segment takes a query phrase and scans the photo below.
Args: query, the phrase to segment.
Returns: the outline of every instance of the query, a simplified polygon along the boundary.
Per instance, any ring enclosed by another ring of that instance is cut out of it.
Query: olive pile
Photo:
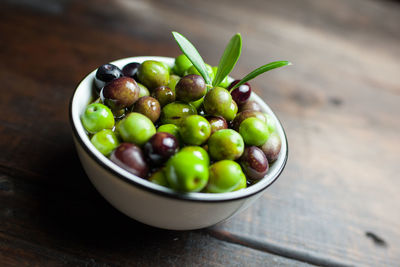
[[[124,66],[122,70],[111,64],[102,65],[97,70],[94,81],[95,92],[98,96],[97,100],[87,106],[80,119],[94,146],[103,154],[115,163],[131,173],[155,183],[183,192],[201,192],[214,193],[229,192],[245,188],[265,176],[271,163],[277,159],[281,148],[281,140],[275,129],[273,119],[267,114],[262,112],[260,107],[256,102],[249,100],[251,93],[251,86],[247,83],[229,91],[239,80],[229,83],[227,77],[216,87],[210,88],[186,56],[182,54],[176,58],[173,68],[162,62],[150,60],[141,63],[133,62]],[[206,64],[207,71],[211,78],[215,77],[217,69]]]

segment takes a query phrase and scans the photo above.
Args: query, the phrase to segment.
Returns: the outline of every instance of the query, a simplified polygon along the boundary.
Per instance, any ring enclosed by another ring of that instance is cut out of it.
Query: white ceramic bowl
[[[244,209],[261,196],[265,189],[275,181],[284,169],[288,155],[287,140],[281,124],[269,107],[253,91],[252,98],[260,104],[264,112],[270,114],[277,124],[277,131],[282,141],[281,152],[276,162],[272,164],[266,176],[259,182],[245,189],[233,192],[216,194],[206,193],[179,193],[172,190],[147,181],[128,172],[115,164],[102,154],[93,146],[85,132],[80,120],[81,115],[92,98],[92,87],[95,74],[95,69],[82,81],[76,89],[71,99],[69,112],[73,136],[77,151],[82,164],[90,180],[103,197],[124,214],[138,221],[155,227],[174,230],[188,230],[208,227],[225,220]],[[132,57],[111,62],[121,68],[131,62],[142,62],[146,60],[158,60],[172,66],[174,62],[174,58],[160,57]]]

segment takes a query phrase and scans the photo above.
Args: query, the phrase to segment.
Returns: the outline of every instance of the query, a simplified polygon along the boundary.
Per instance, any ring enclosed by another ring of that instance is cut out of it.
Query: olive
[[[239,128],[239,132],[243,139],[246,145],[250,145],[259,146],[263,145],[267,140],[269,136],[269,133],[268,128],[265,122],[259,119],[254,117],[251,117],[246,119],[240,124]]]
[[[108,156],[115,148],[119,146],[120,143],[116,135],[112,130],[108,129],[104,129],[93,135],[92,139],[91,137],[91,142],[103,155]]]
[[[213,116],[209,115],[205,117],[207,119],[211,126],[211,134],[212,134],[217,131],[223,129],[227,129],[228,127],[228,125],[226,121],[223,117],[219,116]]]
[[[133,143],[140,146],[147,142],[156,132],[155,126],[153,124],[151,120],[144,115],[136,112],[132,112],[123,119],[117,124],[116,130],[122,139],[126,142]]]
[[[244,144],[243,139],[241,135],[235,131],[231,129],[222,129],[212,134],[208,141],[208,151],[212,159],[217,160],[221,160],[225,159],[234,160],[238,159],[242,155],[244,148]]]
[[[146,177],[149,169],[144,157],[142,150],[137,146],[133,144],[129,143],[122,143],[110,154],[110,159],[119,166],[128,171],[142,178]]]
[[[183,119],[180,128],[180,135],[185,143],[191,145],[200,145],[207,141],[211,133],[211,127],[208,121],[203,117],[199,115],[191,115]]]
[[[98,68],[96,72],[94,81],[97,89],[97,93],[99,93],[102,88],[109,82],[115,79],[122,77],[123,75],[122,71],[116,66],[112,64],[104,64]]]
[[[133,62],[128,64],[123,67],[122,72],[124,76],[134,78],[132,79],[138,80],[137,75],[138,70],[141,64],[137,62]]]
[[[242,105],[248,101],[250,97],[251,93],[251,88],[250,84],[246,82],[246,83],[243,84],[236,88],[232,91],[231,92],[232,97],[239,106]],[[228,90],[229,90],[238,83],[241,81],[239,80],[235,80],[229,85]]]
[[[199,75],[199,76],[201,75],[199,71],[193,66],[191,66],[184,72],[182,76],[191,75],[189,74]],[[206,70],[211,80],[214,80],[214,72],[212,68],[209,64],[205,64]]]
[[[247,178],[254,180],[257,180],[263,178],[266,174],[268,170],[269,166],[268,161],[263,151],[259,148],[255,146],[249,146],[251,147],[246,147],[242,156],[240,159],[240,163]]]
[[[235,118],[238,111],[238,107],[235,101],[233,100],[232,99],[231,104],[229,108],[226,112],[225,114],[225,118],[227,121],[231,121]]]
[[[162,86],[155,88],[152,93],[152,96],[158,100],[161,106],[162,107],[166,105],[175,101],[175,93],[169,87],[165,86]]]
[[[214,87],[205,95],[203,104],[205,111],[208,115],[221,116],[227,119],[227,114],[231,116],[232,110],[232,98],[229,92],[225,89],[221,87]]]
[[[220,87],[227,88],[229,85],[229,80],[227,75],[219,85],[216,85]],[[216,66],[212,67],[214,78],[215,78],[218,68],[219,67]]]
[[[179,81],[181,78],[182,77],[173,74],[169,76],[171,77],[170,78],[168,86],[175,94],[175,89],[176,85]]]
[[[143,85],[137,82],[137,86],[138,85],[140,90],[139,94],[139,98],[145,96],[149,96],[150,94],[149,90]]]
[[[157,132],[162,132],[169,133],[173,135],[178,139],[179,139],[179,127],[174,124],[164,124],[160,126],[159,126],[157,130]]]
[[[151,91],[157,87],[162,86],[167,86],[169,82],[169,72],[165,65],[160,62],[152,60],[147,60],[142,63],[139,68],[138,72],[138,76],[139,82],[140,82],[144,85]]]
[[[167,161],[165,169],[165,173],[169,186],[173,189],[178,191],[187,192],[197,192],[202,190],[206,185],[208,181],[209,172],[208,171],[208,166],[192,151],[180,151],[172,157]]]
[[[261,148],[269,162],[270,163],[274,162],[278,158],[281,148],[282,143],[280,138],[278,134],[276,132],[272,132],[274,133],[271,133],[268,139],[261,147]]]
[[[248,101],[241,105],[239,105],[239,112],[246,111],[244,110],[261,111],[262,113],[262,109],[261,107],[256,101],[252,100],[248,100]]]
[[[159,119],[161,111],[160,103],[154,98],[149,96],[145,96],[140,98],[138,98],[140,99],[136,102],[132,111],[140,113],[144,115],[150,119],[153,123]]]
[[[221,160],[211,165],[209,169],[209,181],[205,189],[206,192],[211,193],[218,193],[231,192],[243,188],[243,180],[247,180],[245,176],[241,169],[240,165],[234,161],[230,160]]]
[[[183,54],[182,54],[175,58],[175,63],[173,68],[172,69],[174,73],[180,76],[182,76],[186,70],[192,66],[193,65],[189,59]]]
[[[239,131],[239,127],[242,122],[246,119],[251,117],[255,117],[265,122],[266,122],[266,118],[263,113],[262,113],[258,111],[246,110],[237,114],[237,115],[233,121],[232,124],[233,129],[234,129],[237,131]]]
[[[121,77],[110,82],[102,89],[100,95],[102,102],[111,108],[111,110],[115,111],[132,106],[138,99],[139,95],[140,89],[134,79],[127,77]]]
[[[144,152],[147,157],[153,164],[158,165],[166,161],[179,150],[179,145],[177,139],[171,134],[163,132],[159,132],[154,134],[144,146]]]
[[[272,133],[276,131],[276,125],[275,121],[273,117],[267,113],[263,113],[263,114],[265,117],[267,126],[268,126],[269,133]]]
[[[176,95],[176,99],[187,103],[193,101],[199,100],[201,98],[206,94],[207,90],[206,84],[204,80],[201,76],[192,74],[182,77],[176,85],[175,89]]]
[[[164,170],[159,170],[155,172],[149,177],[149,181],[150,181],[156,184],[163,186],[168,187],[168,183],[165,175],[163,171]]]
[[[161,123],[164,124],[174,124],[179,126],[184,118],[190,115],[194,115],[198,113],[197,112],[196,110],[192,105],[176,101],[169,104],[168,104],[162,108],[161,117]]]
[[[103,129],[113,129],[115,121],[114,117],[110,109],[106,106],[102,104],[98,103],[92,103],[86,107],[84,114],[82,114],[81,119],[82,124],[86,131],[90,133],[95,133]]]
[[[197,157],[201,160],[202,160],[204,164],[208,166],[210,164],[210,160],[207,151],[203,148],[199,146],[186,146],[179,151],[189,151],[191,152]]]

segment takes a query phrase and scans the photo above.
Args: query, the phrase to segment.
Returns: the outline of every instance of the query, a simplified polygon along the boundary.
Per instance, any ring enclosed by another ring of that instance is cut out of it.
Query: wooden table
[[[134,1],[21,0],[1,2],[0,7],[0,122],[0,266],[84,265],[89,266],[121,265],[158,266],[291,266],[314,265],[345,266],[400,266],[400,63],[400,3],[395,1],[356,0],[256,1],[201,0],[193,1]],[[236,32],[241,32],[244,40],[242,56],[232,76],[241,77],[252,69],[269,61],[287,59],[293,62],[293,66],[268,73],[252,82],[254,90],[266,100],[281,119],[288,135],[290,154],[286,169],[277,182],[267,190],[261,199],[245,211],[226,222],[205,230],[180,232],[159,230],[136,222],[115,210],[96,192],[82,169],[73,146],[67,113],[68,101],[77,84],[86,74],[105,62],[128,56],[147,55],[177,56],[180,52],[171,35],[171,30],[179,31],[192,40],[208,63],[216,65],[227,41]]]

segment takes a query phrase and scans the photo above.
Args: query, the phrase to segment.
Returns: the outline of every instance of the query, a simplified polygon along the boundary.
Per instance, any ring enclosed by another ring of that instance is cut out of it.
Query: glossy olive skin
[[[197,113],[196,109],[192,105],[185,103],[176,101],[169,104],[168,104],[162,108],[161,117],[161,123],[164,124],[174,124],[178,126],[179,126],[184,118],[190,115],[196,115]]]
[[[147,142],[156,132],[155,127],[151,120],[144,115],[136,112],[132,112],[123,119],[117,124],[116,130],[121,138],[126,142],[133,143],[140,146]]]
[[[112,130],[108,129],[104,129],[93,135],[92,139],[91,137],[91,142],[103,155],[108,156],[115,148],[119,146],[120,143],[116,135]]]
[[[269,136],[269,133],[268,128],[265,122],[257,118],[253,117],[245,119],[240,125],[239,128],[239,132],[243,139],[246,145],[262,146],[267,140]]]
[[[239,106],[239,112],[242,112],[246,110],[259,111],[261,112],[262,110],[261,106],[255,101],[251,100],[249,100],[243,104]]]
[[[206,150],[203,148],[199,146],[185,146],[179,151],[189,151],[198,158],[206,165],[209,166],[210,162],[210,159],[208,154]]]
[[[263,113],[264,116],[266,120],[266,123],[268,127],[269,133],[272,133],[276,131],[276,125],[275,121],[273,117],[267,113]]]
[[[110,157],[111,161],[112,161],[124,169],[140,177],[145,178],[147,175],[149,169],[144,157],[144,155],[140,147],[130,143],[122,143],[111,153]]]
[[[250,84],[246,82],[246,83],[243,84],[236,88],[232,91],[231,92],[232,97],[234,100],[239,106],[245,104],[249,99],[251,95],[251,88]],[[228,90],[229,90],[238,83],[241,81],[239,80],[235,80],[229,85]]]
[[[242,154],[244,150],[244,143],[243,139],[240,134],[235,131],[231,129],[223,129],[216,132],[209,138],[208,143],[208,151],[212,159],[217,160],[225,160],[223,159],[235,160],[239,158]]]
[[[205,192],[210,193],[220,193],[231,192],[243,188],[243,179],[247,179],[241,169],[240,165],[234,161],[230,160],[221,160],[211,165],[209,169],[209,181],[205,190]]]
[[[122,71],[116,66],[112,64],[104,64],[98,68],[96,72],[94,81],[96,86],[96,90],[98,94],[100,91],[106,84],[115,79],[122,77],[123,75]]]
[[[138,98],[140,99],[136,102],[132,111],[140,113],[144,115],[150,119],[153,123],[159,119],[161,112],[161,107],[159,102],[154,98],[149,96],[145,96],[140,98]]]
[[[272,132],[274,133],[271,133],[268,139],[261,147],[261,149],[264,153],[269,163],[272,163],[277,160],[278,157],[280,152],[282,143],[280,138],[278,134],[276,132]]]
[[[162,107],[164,107],[166,105],[175,101],[175,92],[170,89],[169,87],[165,86],[161,86],[154,89],[151,95],[158,100],[161,106]]]
[[[211,126],[207,120],[203,117],[199,115],[191,115],[183,119],[180,128],[180,134],[185,144],[192,145],[200,145],[207,141],[211,133]]]
[[[202,190],[206,185],[208,181],[209,172],[208,171],[208,166],[201,160],[191,151],[180,151],[168,160],[165,169],[165,173],[169,186],[173,189],[177,191],[186,192],[197,192]]]
[[[189,59],[183,54],[182,54],[175,58],[174,68],[173,66],[172,70],[173,72],[180,76],[183,76],[184,72],[193,65]]]
[[[164,132],[169,133],[173,135],[177,138],[179,138],[179,127],[177,125],[173,124],[163,124],[157,128],[157,132]]]
[[[171,134],[163,132],[159,132],[154,134],[144,146],[144,152],[146,156],[152,163],[152,164],[159,165],[165,162],[173,155],[177,152],[179,148],[179,144],[176,138]]]
[[[232,99],[230,107],[228,109],[225,114],[225,119],[228,121],[232,121],[236,116],[238,111],[238,107],[235,101],[233,100]]]
[[[161,63],[157,61],[152,60],[148,60],[143,62],[140,66],[137,74],[138,76],[139,82],[140,82],[144,85],[151,91],[157,87],[162,86],[168,86],[169,80],[169,70]]]
[[[139,94],[139,98],[145,96],[149,96],[150,94],[149,90],[143,85],[137,82],[137,86],[138,85],[140,90]]]
[[[123,67],[122,72],[124,76],[132,78],[136,80],[138,79],[137,77],[137,73],[139,68],[141,64],[137,62],[131,62],[133,63],[129,63]]]
[[[150,181],[156,184],[163,186],[168,187],[168,182],[165,175],[163,170],[159,170],[151,174],[150,178],[149,176],[149,181]]]
[[[214,87],[205,95],[203,104],[205,111],[208,115],[221,116],[228,120],[227,115],[228,114],[229,116],[231,112],[232,98],[229,92],[225,89],[221,87]]]
[[[246,147],[242,156],[240,159],[240,163],[245,174],[247,178],[254,180],[258,180],[264,177],[267,173],[269,166],[268,161],[263,151],[259,148],[255,146],[249,146],[251,147]]]
[[[213,116],[209,115],[205,117],[207,119],[211,126],[211,134],[219,130],[226,129],[228,128],[228,125],[226,121],[223,117],[219,116]]]
[[[266,118],[262,112],[249,110],[245,110],[245,111],[238,113],[234,120],[233,119],[232,126],[234,130],[239,131],[239,127],[242,122],[246,119],[251,117],[255,117],[265,122],[266,122]]]
[[[201,76],[192,74],[182,77],[176,85],[175,89],[176,95],[176,99],[187,103],[198,100],[201,98],[206,94],[207,90],[206,84],[204,80]]]
[[[171,76],[170,74],[170,79],[168,85],[168,86],[175,94],[175,89],[176,85],[179,81],[181,78],[182,77],[173,74]]]
[[[121,77],[110,82],[102,89],[100,95],[102,102],[111,108],[111,110],[115,111],[132,106],[139,98],[140,89],[134,79],[127,77]]]
[[[86,131],[90,133],[95,133],[103,129],[113,129],[115,121],[113,114],[110,109],[106,106],[102,104],[98,103],[92,103],[86,107],[84,114],[82,114],[81,119],[82,124]]]

